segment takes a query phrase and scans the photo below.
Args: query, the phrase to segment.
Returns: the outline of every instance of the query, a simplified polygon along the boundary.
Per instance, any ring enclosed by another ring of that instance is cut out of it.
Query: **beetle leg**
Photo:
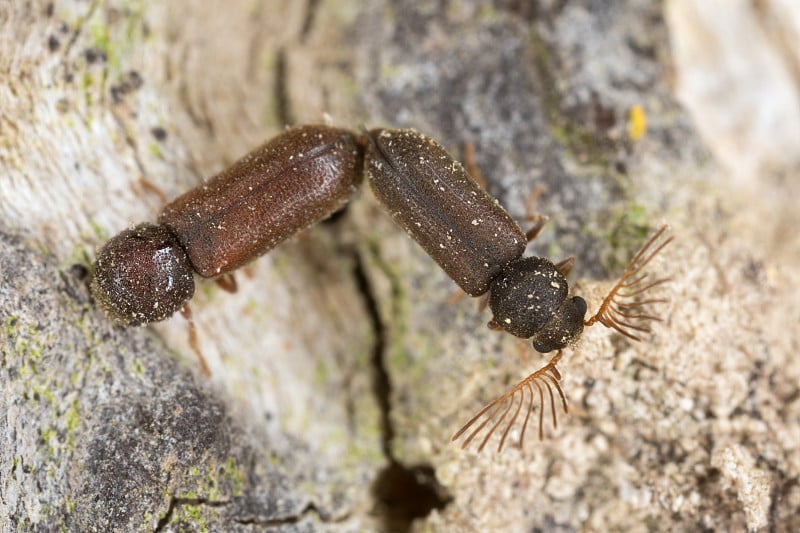
[[[539,184],[530,192],[526,200],[526,206],[525,221],[532,224],[525,234],[528,242],[531,242],[540,233],[544,226],[548,222],[549,217],[535,211],[535,206],[540,196],[547,191],[547,187],[543,184]]]
[[[180,310],[181,315],[187,320],[188,328],[189,345],[196,355],[200,364],[203,374],[207,377],[211,377],[211,371],[204,356],[200,348],[197,334],[197,330],[190,307],[186,303]]]
[[[485,190],[487,185],[487,182],[476,163],[475,158],[475,147],[473,142],[467,142],[464,144],[463,157],[464,159],[463,164],[466,171],[478,184],[481,188]]]
[[[574,256],[570,256],[555,264],[556,269],[565,277],[567,277],[576,263],[576,260]]]
[[[232,293],[236,293],[238,287],[234,273],[228,272],[214,278],[214,282],[222,289],[227,292]]]
[[[532,221],[533,225],[527,230],[525,234],[527,242],[531,242],[541,231],[549,219],[547,216],[539,213],[533,213],[526,216],[526,221]]]

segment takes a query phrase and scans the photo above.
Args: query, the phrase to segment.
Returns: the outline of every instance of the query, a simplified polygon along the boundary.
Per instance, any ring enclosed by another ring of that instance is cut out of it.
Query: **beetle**
[[[157,224],[145,223],[124,231],[109,240],[97,253],[91,289],[98,306],[113,320],[121,325],[138,325],[166,319],[185,305],[194,293],[193,272],[208,278],[223,275],[262,255],[290,236],[326,218],[343,207],[360,185],[363,150],[359,138],[347,130],[325,126],[303,126],[287,130],[253,151],[210,180],[176,198],[162,209]]]
[[[488,326],[531,341],[533,348],[541,353],[558,351],[545,366],[530,375],[480,411],[452,437],[453,441],[465,436],[462,447],[467,448],[475,437],[485,432],[478,449],[482,451],[494,431],[503,428],[497,451],[502,449],[527,397],[527,408],[520,436],[521,447],[537,390],[539,401],[539,435],[542,439],[546,390],[553,417],[553,426],[557,425],[554,389],[560,397],[564,411],[568,410],[557,367],[563,349],[577,341],[585,327],[600,323],[634,340],[640,340],[639,334],[649,331],[643,323],[659,318],[637,310],[663,300],[635,300],[638,296],[667,281],[642,275],[642,270],[673,238],[664,238],[668,227],[663,227],[647,241],[602,303],[596,314],[586,320],[587,304],[581,296],[570,296],[566,277],[575,261],[571,258],[556,264],[544,257],[523,257],[527,243],[542,227],[524,233],[499,204],[468,174],[463,165],[450,156],[443,147],[430,138],[413,130],[394,130],[378,129],[366,133],[368,144],[365,159],[366,178],[375,196],[392,217],[440,266],[468,295],[480,296],[488,293],[488,305],[493,314]],[[480,424],[466,434],[481,419]]]
[[[521,447],[534,402],[539,398],[538,429],[542,440],[545,407],[551,407],[553,427],[557,426],[556,392],[566,414],[568,410],[557,367],[564,349],[578,341],[585,327],[599,323],[637,341],[649,330],[647,324],[660,319],[643,308],[665,300],[641,296],[669,280],[655,279],[642,271],[671,240],[665,225],[644,244],[591,318],[586,318],[588,307],[583,297],[571,295],[566,277],[574,264],[574,257],[557,263],[543,257],[523,256],[528,242],[540,231],[544,218],[526,234],[492,196],[436,141],[412,129],[364,129],[362,137],[348,130],[324,126],[300,126],[283,132],[207,182],[168,203],[160,213],[157,224],[145,223],[120,233],[99,250],[93,270],[92,292],[100,307],[116,322],[130,326],[161,320],[183,307],[194,292],[193,271],[206,278],[224,275],[263,254],[282,241],[335,213],[350,199],[364,177],[381,205],[468,295],[485,297],[493,316],[488,326],[531,341],[533,348],[542,353],[556,352],[549,362],[482,409],[451,438],[455,441],[464,436],[463,449],[483,433],[478,449],[482,450],[495,432],[502,428],[498,451],[502,450],[509,434],[527,403],[519,441]]]

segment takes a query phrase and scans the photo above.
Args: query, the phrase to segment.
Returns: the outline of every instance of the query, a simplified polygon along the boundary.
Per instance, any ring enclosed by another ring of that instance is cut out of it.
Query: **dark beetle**
[[[542,257],[523,257],[529,237],[497,202],[435,141],[413,130],[371,130],[361,138],[346,130],[324,126],[305,126],[287,130],[204,184],[175,199],[162,210],[157,224],[142,224],[117,235],[98,251],[91,290],[100,307],[115,321],[130,325],[162,320],[182,308],[194,292],[193,271],[206,278],[222,275],[265,253],[280,242],[338,211],[353,195],[365,172],[375,196],[397,223],[405,229],[468,295],[487,295],[493,317],[488,326],[531,340],[535,350],[545,353],[558,350],[548,363],[484,408],[453,437],[454,441],[478,424],[465,439],[463,448],[485,430],[480,451],[494,432],[503,427],[498,450],[502,448],[525,403],[527,406],[520,437],[520,446],[538,393],[540,439],[547,396],[556,426],[555,390],[568,410],[556,366],[564,349],[579,338],[584,328],[598,322],[635,340],[648,330],[644,323],[659,319],[642,311],[643,306],[663,301],[656,299],[642,300],[638,296],[667,280],[652,280],[641,271],[670,240],[662,227],[641,249],[592,317],[586,320],[587,304],[580,296],[570,296],[566,277],[575,260],[554,263]]]
[[[537,395],[541,407],[539,413],[539,435],[542,439],[546,391],[553,417],[553,426],[557,425],[554,388],[561,399],[565,413],[567,406],[556,365],[561,357],[561,350],[578,339],[585,327],[598,322],[638,341],[638,332],[650,331],[641,323],[659,319],[641,312],[641,306],[662,300],[637,301],[636,296],[668,280],[652,280],[640,271],[672,238],[659,241],[666,231],[665,226],[651,238],[634,258],[619,281],[606,297],[595,315],[586,321],[587,303],[579,296],[570,297],[566,276],[575,261],[570,259],[557,264],[540,257],[522,257],[527,243],[526,235],[490,195],[478,186],[460,163],[455,160],[435,141],[413,130],[378,130],[369,131],[365,163],[367,178],[375,195],[397,223],[407,231],[463,290],[474,297],[489,292],[489,307],[494,315],[488,327],[504,330],[518,337],[531,339],[534,349],[543,353],[559,350],[548,363],[484,408],[453,436],[455,441],[481,421],[465,439],[462,447],[466,448],[475,437],[486,431],[478,451],[483,448],[496,430],[503,428],[497,451],[502,448],[525,403],[527,407],[520,436],[520,447]]]
[[[519,337],[531,338],[535,349],[544,353],[565,347],[582,332],[584,316],[587,310],[586,302],[580,297],[568,298],[569,288],[564,274],[549,260],[536,257],[522,258],[527,244],[526,235],[495,199],[477,184],[460,163],[454,159],[435,141],[413,130],[374,130],[369,132],[365,166],[368,181],[375,195],[397,223],[405,229],[468,295],[477,296],[490,292],[489,305],[494,315],[491,324]]]

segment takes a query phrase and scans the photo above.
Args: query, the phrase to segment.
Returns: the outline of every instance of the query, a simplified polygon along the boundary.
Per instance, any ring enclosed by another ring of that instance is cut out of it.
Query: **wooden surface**
[[[797,9],[780,2],[741,3],[719,14],[684,0],[619,2],[599,7],[593,2],[290,2],[230,0],[222,5],[192,2],[14,2],[0,5],[0,370],[0,530],[24,530],[465,531],[594,530],[798,529],[800,418],[798,322],[797,159],[798,90]],[[326,121],[345,127],[417,127],[459,156],[471,142],[488,189],[524,225],[528,196],[539,184],[546,187],[534,207],[551,219],[528,253],[578,259],[570,284],[593,308],[647,233],[668,220],[677,239],[653,270],[671,275],[670,303],[649,342],[634,345],[595,326],[559,365],[571,410],[540,444],[529,432],[524,449],[477,455],[449,443],[449,438],[476,410],[544,362],[538,353],[484,327],[489,318],[468,298],[452,301],[456,285],[384,214],[365,187],[337,221],[315,227],[244,268],[233,296],[201,280],[192,307],[211,378],[201,376],[181,316],[147,328],[115,329],[88,297],[86,273],[98,245],[133,223],[155,219],[161,205],[229,164],[286,125]]]

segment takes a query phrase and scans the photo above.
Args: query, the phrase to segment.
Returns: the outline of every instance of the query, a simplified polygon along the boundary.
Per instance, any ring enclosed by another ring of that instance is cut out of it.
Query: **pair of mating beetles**
[[[455,434],[453,440],[465,435],[464,448],[478,435],[485,434],[478,448],[483,449],[491,435],[501,428],[500,451],[524,404],[526,408],[520,435],[520,447],[535,400],[539,400],[539,438],[542,433],[547,398],[556,426],[556,389],[566,413],[567,405],[556,366],[562,349],[577,340],[585,327],[598,322],[638,341],[638,332],[647,332],[646,322],[658,319],[640,309],[659,300],[639,299],[639,295],[666,280],[652,280],[641,270],[669,241],[663,227],[644,245],[592,317],[586,320],[587,304],[580,296],[570,296],[566,276],[574,263],[572,259],[556,263],[542,257],[523,257],[527,243],[537,231],[525,233],[503,208],[435,141],[413,130],[376,129],[360,135],[344,129],[315,125],[288,129],[207,182],[165,205],[156,224],[144,223],[116,235],[98,251],[93,273],[92,290],[96,302],[114,321],[131,326],[165,319],[184,306],[194,293],[193,273],[209,278],[224,275],[263,254],[282,241],[340,210],[356,190],[365,174],[378,201],[464,291],[473,297],[488,294],[488,304],[493,314],[489,326],[532,341],[534,349],[543,353],[558,350],[550,361],[486,407]]]

